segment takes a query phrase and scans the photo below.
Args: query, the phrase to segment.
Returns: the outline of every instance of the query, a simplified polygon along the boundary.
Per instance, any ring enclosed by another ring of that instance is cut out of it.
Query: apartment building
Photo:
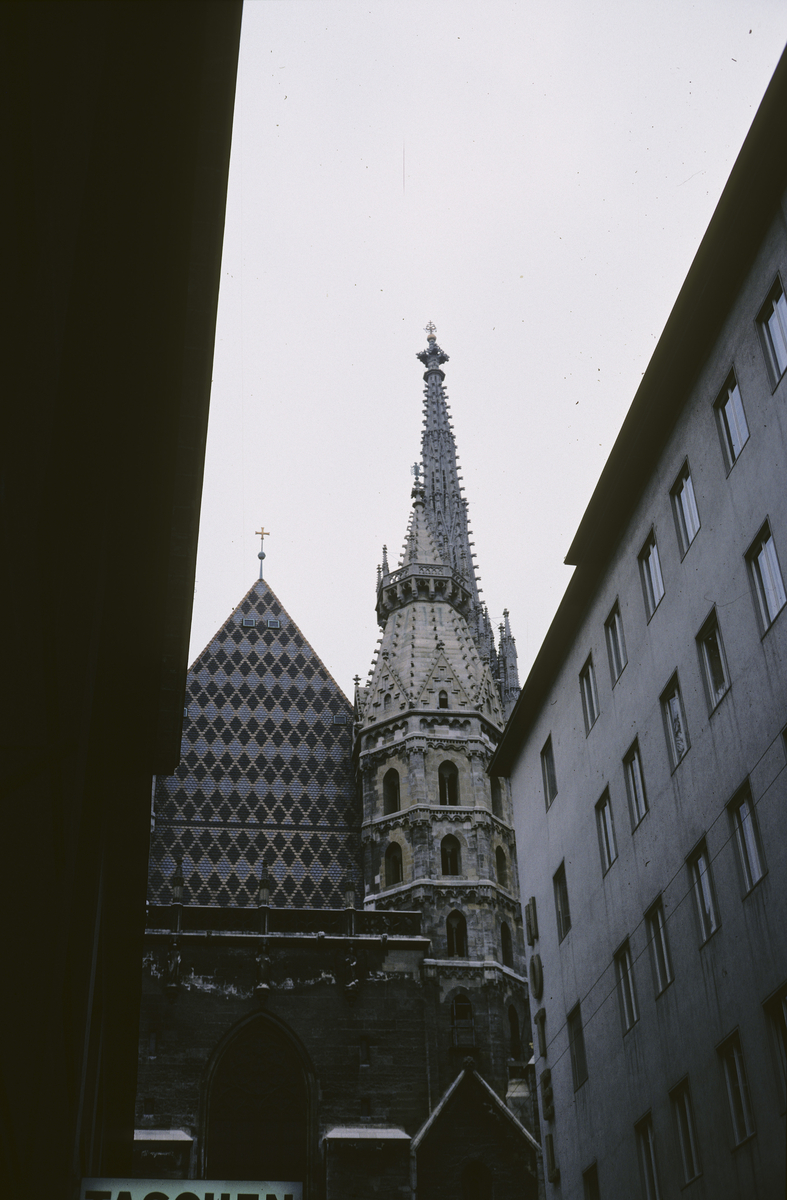
[[[787,670],[787,173],[782,153],[787,125],[787,68],[782,58],[567,556],[575,571],[488,771],[510,778],[527,946],[547,1195],[567,1198],[630,1197],[771,1197],[784,1194],[787,1093],[787,838]]]

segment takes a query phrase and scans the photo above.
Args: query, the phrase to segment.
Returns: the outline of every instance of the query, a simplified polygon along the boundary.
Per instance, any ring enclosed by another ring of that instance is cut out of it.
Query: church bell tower
[[[417,355],[424,366],[425,398],[421,461],[413,470],[412,507],[401,557],[391,570],[385,547],[377,583],[377,617],[383,633],[365,687],[357,686],[355,700],[355,748],[363,794],[362,833],[366,908],[420,910],[423,932],[432,942],[425,975],[439,990],[444,1019],[440,1074],[448,1082],[468,1053],[491,1084],[516,1112],[517,1072],[509,1068],[528,1057],[527,988],[523,977],[524,949],[515,842],[508,782],[488,776],[487,766],[518,693],[516,650],[506,613],[496,648],[488,614],[481,600],[442,367],[448,360],[429,324],[427,348]]]

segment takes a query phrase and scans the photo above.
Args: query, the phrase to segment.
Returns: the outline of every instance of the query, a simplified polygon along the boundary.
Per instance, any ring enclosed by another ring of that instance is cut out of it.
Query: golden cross
[[[259,576],[260,582],[263,578],[263,562],[266,556],[264,549],[264,539],[266,536],[270,536],[270,532],[265,530],[263,525],[261,525],[261,529],[256,532],[256,536],[260,536],[261,540],[261,547],[257,557],[258,557],[260,564],[260,571]]]

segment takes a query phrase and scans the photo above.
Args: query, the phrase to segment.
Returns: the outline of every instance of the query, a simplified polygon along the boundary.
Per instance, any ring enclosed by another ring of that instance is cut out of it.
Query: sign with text
[[[103,1179],[83,1179],[81,1185],[80,1200],[303,1200],[303,1183],[294,1181],[271,1181],[163,1180]]]

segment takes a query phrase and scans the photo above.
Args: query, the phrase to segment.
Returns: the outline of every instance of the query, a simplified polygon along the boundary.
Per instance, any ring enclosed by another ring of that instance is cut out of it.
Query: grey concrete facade
[[[787,280],[787,192],[758,165],[785,128],[786,71],[781,63],[568,557],[577,569],[489,770],[510,775],[523,904],[529,897],[528,952],[548,1195],[567,1199],[622,1196],[660,1200],[683,1193],[702,1199],[779,1196],[785,1189],[787,933],[787,846],[783,832],[787,787],[787,610],[784,587],[787,570],[787,362],[770,353],[768,320]]]

